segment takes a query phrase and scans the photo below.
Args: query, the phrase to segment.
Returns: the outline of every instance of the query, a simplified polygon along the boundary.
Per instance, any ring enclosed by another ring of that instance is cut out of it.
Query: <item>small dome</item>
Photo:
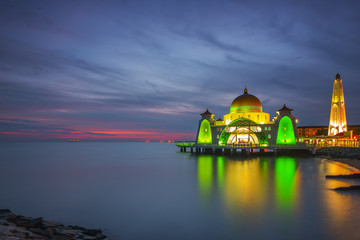
[[[244,94],[239,96],[233,100],[233,101],[230,108],[230,113],[241,112],[262,112],[262,104],[259,99],[255,96],[250,94],[248,94],[248,90],[245,87],[244,92]]]

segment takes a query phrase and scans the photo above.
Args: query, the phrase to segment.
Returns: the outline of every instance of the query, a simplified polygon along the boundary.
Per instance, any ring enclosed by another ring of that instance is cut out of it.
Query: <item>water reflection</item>
[[[359,181],[352,179],[347,180],[345,179],[329,179],[324,182],[323,189],[328,189],[324,191],[324,206],[327,212],[327,220],[329,228],[332,229],[333,234],[335,239],[355,239],[359,239],[359,231],[349,224],[347,222],[353,217],[354,213],[354,209],[356,209],[360,206],[359,199],[360,195],[358,193],[342,192],[337,192],[329,190],[335,188],[342,186],[358,185]],[[350,170],[350,172],[355,172],[355,169],[345,164],[338,162],[328,162],[322,170],[328,174],[332,175],[341,174],[348,174]]]
[[[265,206],[265,202],[267,198],[267,180],[266,182],[267,171],[262,168],[263,164],[259,164],[260,160],[256,158],[245,161],[228,161],[226,165],[226,169],[224,194],[224,198],[228,211],[234,214],[247,214],[254,216],[263,211]]]
[[[217,175],[218,185],[221,190],[224,186],[225,169],[225,165],[226,161],[225,157],[221,156],[218,156],[217,159]]]
[[[202,203],[208,203],[216,197],[218,202],[224,210],[223,214],[243,220],[245,216],[247,222],[254,223],[267,217],[276,217],[285,225],[289,225],[289,220],[295,220],[303,210],[302,208],[307,205],[310,201],[317,201],[312,204],[318,204],[317,208],[318,213],[328,214],[343,222],[347,215],[340,206],[344,203],[350,204],[351,198],[327,189],[350,184],[339,180],[325,180],[325,174],[345,174],[354,169],[352,169],[343,164],[302,159],[291,157],[260,157],[246,158],[226,156],[197,155],[197,161],[198,185]]]
[[[298,182],[298,178],[295,178],[297,165],[295,158],[289,157],[279,157],[275,159],[275,173],[276,195],[276,200],[278,208],[283,209],[281,210],[289,211],[293,209],[296,191],[296,185]]]
[[[266,210],[266,207],[272,207],[271,204],[275,203],[278,208],[288,212],[293,208],[296,195],[296,188],[298,179],[297,172],[297,163],[295,158],[289,157],[280,157],[273,159],[261,158],[254,158],[243,160],[238,160],[228,159],[223,156],[215,156],[199,155],[197,163],[198,171],[199,192],[203,199],[210,198],[213,190],[217,189],[223,197],[226,209],[233,214],[248,212],[255,214]]]
[[[212,181],[213,179],[213,160],[212,156],[199,156],[198,159],[198,181],[200,188],[200,194],[204,199],[208,199],[210,196],[212,191],[213,185]]]
[[[1,190],[0,206],[11,209],[15,212],[31,216],[42,216],[50,220],[71,224],[78,224],[93,228],[103,228],[111,239],[146,239],[150,238],[167,239],[287,239],[295,240],[312,239],[348,240],[359,239],[360,233],[360,193],[340,193],[328,189],[340,186],[360,184],[360,181],[325,179],[325,174],[346,174],[353,170],[344,165],[315,158],[259,156],[260,157],[197,155],[183,152],[175,153],[175,147],[167,144],[115,143],[81,143],[77,145],[62,143],[0,143],[0,186]]]

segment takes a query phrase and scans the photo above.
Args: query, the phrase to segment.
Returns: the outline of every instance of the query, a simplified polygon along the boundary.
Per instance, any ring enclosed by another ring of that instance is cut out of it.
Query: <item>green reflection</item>
[[[280,157],[276,159],[275,166],[275,174],[276,194],[278,206],[279,207],[285,210],[289,210],[293,205],[295,197],[295,182],[296,166],[296,162],[295,158],[289,157]]]
[[[197,172],[198,178],[199,195],[204,202],[209,203],[218,193],[224,201],[226,208],[231,215],[237,215],[250,214],[253,221],[256,221],[266,209],[271,208],[273,202],[269,199],[275,199],[278,211],[282,212],[291,213],[293,208],[296,194],[296,173],[297,163],[295,158],[291,157],[279,157],[275,159],[260,158],[228,160],[226,156],[219,156],[215,157],[207,155],[199,155],[197,160],[198,168]]]
[[[268,171],[269,166],[268,166],[269,164],[268,159],[260,159],[259,162],[260,175],[263,182],[268,185],[268,173],[269,169]]]
[[[221,156],[220,155],[217,159],[217,175],[218,185],[220,189],[222,189],[224,185],[225,165],[225,157]]]
[[[213,167],[212,156],[198,156],[198,180],[200,192],[203,197],[208,197],[211,195],[212,187],[213,171]]]
[[[268,159],[260,159],[259,164],[259,166],[262,172],[267,175],[268,169]]]

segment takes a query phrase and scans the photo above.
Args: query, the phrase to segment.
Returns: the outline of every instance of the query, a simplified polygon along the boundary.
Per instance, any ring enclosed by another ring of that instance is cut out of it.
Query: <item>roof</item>
[[[199,115],[204,115],[211,114],[213,113],[210,113],[208,109],[203,113]]]
[[[286,104],[284,104],[282,108],[276,111],[293,111],[293,109],[290,109],[286,107]]]
[[[223,121],[220,116],[217,120],[218,121]]]
[[[244,89],[244,94],[241,95],[235,98],[231,104],[230,109],[230,113],[237,112],[262,112],[262,105],[260,101],[256,96],[249,94],[247,88]]]

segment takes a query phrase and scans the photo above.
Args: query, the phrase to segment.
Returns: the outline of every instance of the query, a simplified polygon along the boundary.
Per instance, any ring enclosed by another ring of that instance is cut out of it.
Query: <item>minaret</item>
[[[342,80],[340,77],[339,72],[334,80],[332,97],[331,110],[329,124],[328,132],[328,136],[334,136],[342,132],[346,132],[347,130],[346,114],[345,109],[345,105],[343,89]]]

